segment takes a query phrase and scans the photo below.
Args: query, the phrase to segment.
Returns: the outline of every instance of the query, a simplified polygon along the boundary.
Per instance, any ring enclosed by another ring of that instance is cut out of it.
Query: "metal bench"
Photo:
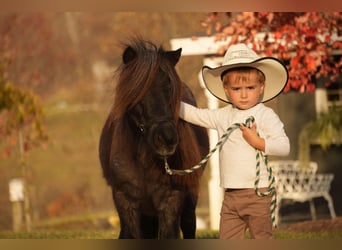
[[[275,184],[277,193],[276,222],[279,223],[280,214],[279,212],[282,200],[287,199],[299,202],[304,202],[308,201],[310,204],[310,211],[312,220],[316,220],[316,212],[313,199],[319,197],[323,197],[327,202],[331,218],[335,218],[336,216],[332,198],[329,192],[330,192],[331,183],[334,177],[334,174],[321,174],[316,172],[318,167],[316,162],[310,162],[309,166],[305,168],[300,165],[299,161],[289,160],[284,161],[270,161],[269,165],[272,169],[275,179]]]

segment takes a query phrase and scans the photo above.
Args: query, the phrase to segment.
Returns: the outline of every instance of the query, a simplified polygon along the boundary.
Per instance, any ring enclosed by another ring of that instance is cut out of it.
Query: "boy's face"
[[[254,70],[240,71],[231,71],[226,74],[223,79],[223,85],[225,93],[231,103],[236,107],[243,110],[248,109],[254,106],[260,102],[262,95],[264,91],[264,82],[258,71],[253,69]]]

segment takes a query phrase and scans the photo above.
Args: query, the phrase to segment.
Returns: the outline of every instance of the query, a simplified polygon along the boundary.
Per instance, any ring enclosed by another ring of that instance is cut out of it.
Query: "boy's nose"
[[[247,91],[244,89],[242,89],[241,92],[241,96],[242,98],[246,98],[247,96]]]

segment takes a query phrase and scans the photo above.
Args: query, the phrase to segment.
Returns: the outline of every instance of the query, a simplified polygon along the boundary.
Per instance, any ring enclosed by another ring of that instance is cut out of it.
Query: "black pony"
[[[180,100],[196,105],[195,100],[190,90],[179,78],[175,66],[181,55],[181,49],[174,51],[166,51],[150,42],[139,39],[133,39],[131,43],[126,45],[123,55],[123,63],[118,69],[118,77],[116,85],[114,102],[110,113],[104,125],[100,139],[99,154],[104,177],[112,189],[113,200],[119,216],[121,229],[119,238],[180,238],[180,228],[184,238],[195,238],[196,226],[196,218],[195,211],[197,203],[200,178],[203,172],[203,167],[189,174],[181,175],[170,175],[166,173],[164,166],[164,158],[167,157],[169,167],[176,169],[185,169],[196,165],[209,151],[208,135],[205,129],[190,124],[178,119]]]

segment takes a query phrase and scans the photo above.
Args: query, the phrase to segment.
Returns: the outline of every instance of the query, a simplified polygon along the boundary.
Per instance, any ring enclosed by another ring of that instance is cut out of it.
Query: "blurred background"
[[[220,15],[201,12],[86,12],[42,12],[12,13],[0,12],[0,21],[0,116],[0,230],[11,230],[13,226],[13,216],[15,209],[9,193],[9,182],[13,179],[24,175],[29,198],[29,205],[23,210],[29,214],[34,229],[50,227],[75,228],[81,225],[85,228],[108,228],[117,224],[111,192],[102,175],[98,157],[98,143],[101,130],[113,100],[114,71],[121,62],[122,42],[126,42],[129,37],[138,35],[167,49],[171,48],[170,40],[180,38],[192,38],[208,36],[221,29],[223,23],[235,26],[235,30],[225,30],[226,34],[240,32],[235,23],[239,14]],[[291,153],[287,159],[298,159],[298,147],[297,143],[301,127],[316,116],[317,92],[311,82],[299,83],[292,78],[291,84],[280,97],[266,104],[276,110],[283,121],[291,141]],[[180,77],[192,90],[200,107],[207,107],[207,99],[198,79],[205,54],[182,56],[177,68]],[[208,214],[208,181],[211,175],[209,170],[205,172],[197,211],[204,219]],[[341,78],[335,78],[332,84],[323,86],[338,91],[328,102],[342,101],[341,88]],[[332,60],[337,66],[340,62],[340,49],[335,48]],[[286,17],[289,24],[304,13],[297,13]],[[335,24],[341,32],[341,16],[338,12]],[[15,106],[15,112],[10,111],[9,105],[18,102],[25,106]],[[308,63],[313,67],[312,71],[318,72],[322,68],[312,64],[313,59]],[[282,22],[287,22],[280,18],[273,25],[285,26]],[[245,16],[243,25],[247,31],[249,18]],[[284,31],[291,33],[290,25]],[[218,54],[224,54],[224,46]],[[336,212],[341,214],[341,205]],[[303,75],[308,73],[303,71],[297,71]],[[289,66],[293,66],[292,61],[288,60]],[[339,191],[335,186],[336,198]],[[303,69],[311,69],[306,65]]]

